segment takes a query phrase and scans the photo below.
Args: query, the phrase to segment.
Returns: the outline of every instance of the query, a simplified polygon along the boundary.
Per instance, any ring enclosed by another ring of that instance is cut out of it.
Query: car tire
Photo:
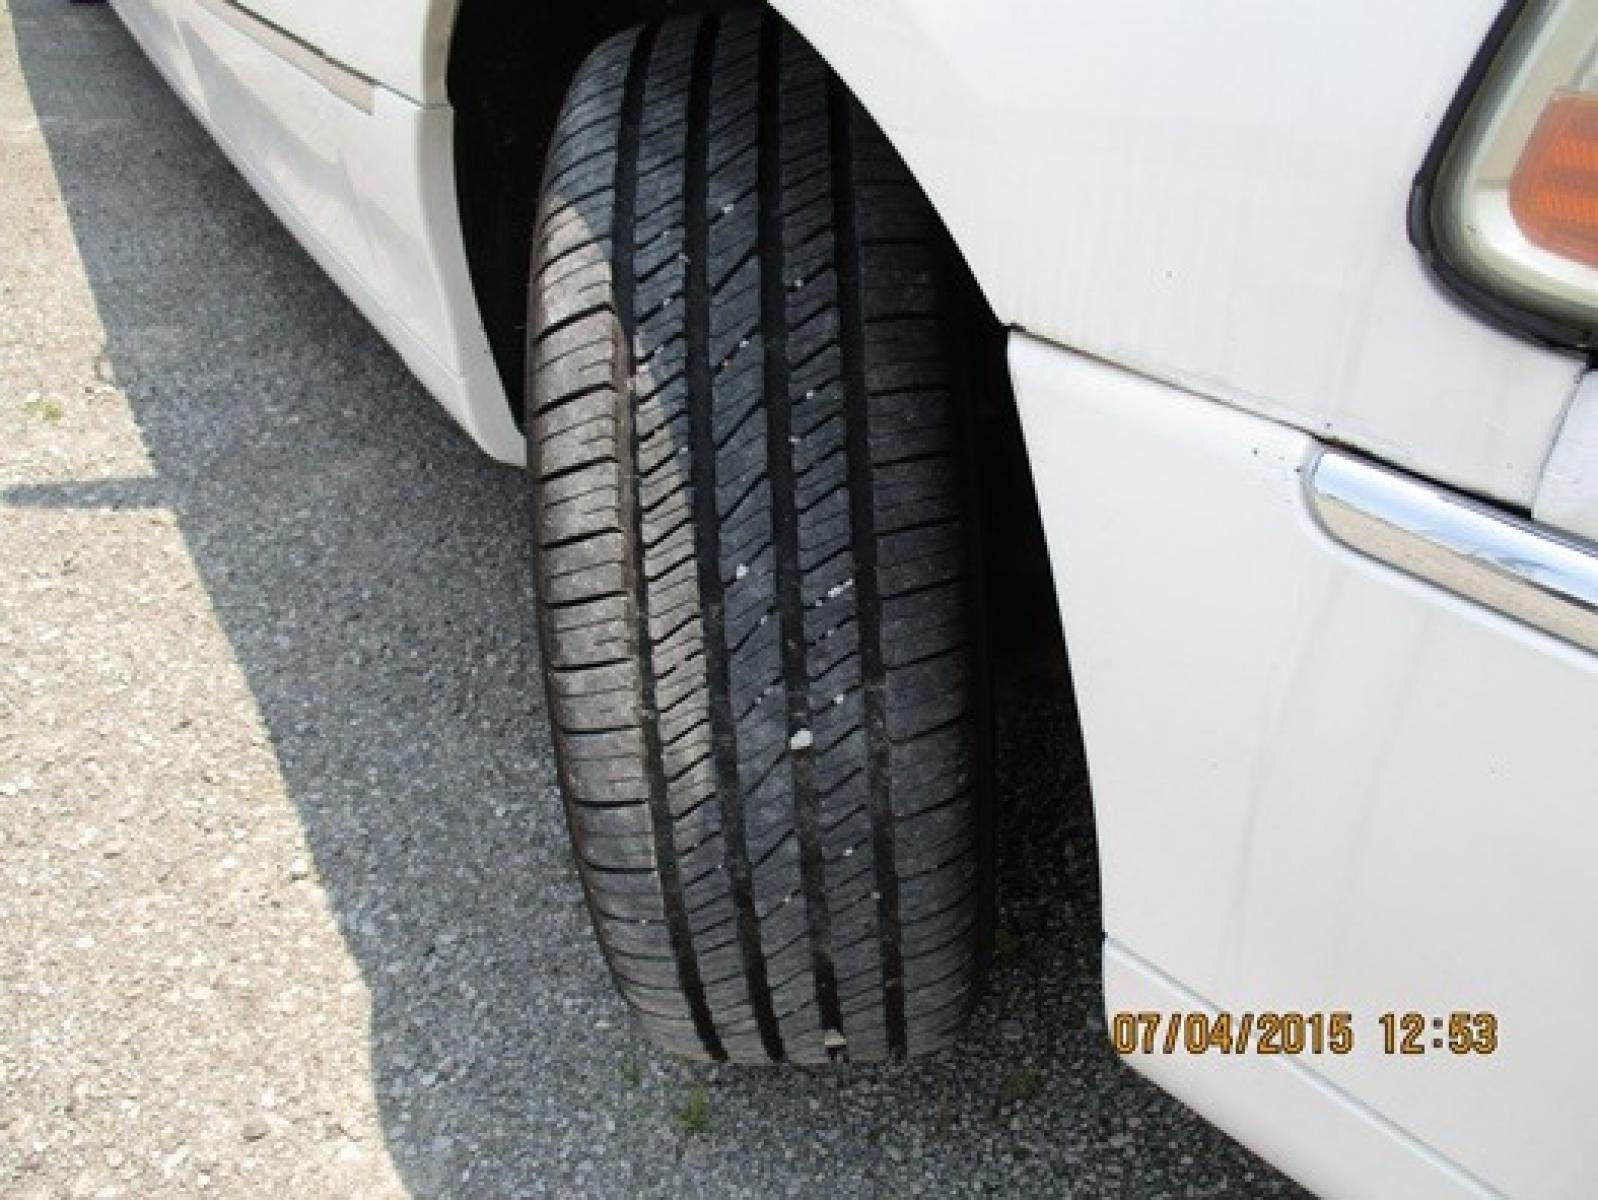
[[[772,13],[668,20],[611,38],[590,56],[571,87],[548,152],[530,270],[528,427],[538,614],[549,715],[566,813],[593,924],[621,992],[655,1042],[686,1057],[737,1062],[879,1060],[932,1051],[954,1039],[975,1004],[987,957],[993,893],[971,409],[950,334],[959,287],[936,218],[892,149],[817,56]]]

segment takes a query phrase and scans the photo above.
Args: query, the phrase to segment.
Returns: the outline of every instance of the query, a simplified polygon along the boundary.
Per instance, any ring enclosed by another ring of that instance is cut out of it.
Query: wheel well
[[[449,56],[446,88],[455,114],[455,172],[463,236],[476,299],[497,367],[519,424],[523,409],[527,277],[529,250],[545,149],[556,122],[566,89],[585,56],[606,38],[631,26],[668,16],[758,6],[759,0],[608,0],[582,5],[532,5],[525,0],[460,0]]]
[[[448,95],[456,112],[455,167],[462,228],[476,298],[497,366],[519,422],[523,409],[528,261],[544,153],[567,88],[585,56],[605,38],[634,25],[669,16],[757,7],[761,0],[605,0],[591,5],[530,5],[524,0],[462,0],[454,31],[447,76]],[[984,541],[990,592],[994,596],[997,651],[1013,641],[1035,666],[1040,648],[1060,645],[1053,586],[1029,466],[1004,361],[1005,330],[982,298],[952,237],[947,243],[949,268],[965,275],[960,329],[951,332],[963,342],[979,403]]]

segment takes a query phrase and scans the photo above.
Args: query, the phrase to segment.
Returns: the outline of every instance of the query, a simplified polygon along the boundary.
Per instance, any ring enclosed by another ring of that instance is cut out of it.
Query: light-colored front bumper
[[[1115,964],[1139,961],[1180,991],[1220,1011],[1352,1012],[1358,1039],[1353,1053],[1262,1064],[1309,1089],[1293,1123],[1249,1056],[1153,1056],[1136,1064],[1320,1192],[1386,1194],[1396,1145],[1443,1194],[1484,1187],[1515,1195],[1588,1196],[1597,1173],[1598,1050],[1560,1014],[1598,990],[1598,876],[1589,867],[1598,836],[1598,655],[1443,588],[1338,542],[1317,517],[1306,481],[1326,448],[1308,435],[1018,335],[1010,359],[1053,565],[1086,740],[1099,836],[1111,1005],[1122,1003],[1132,975]],[[1496,1013],[1503,1038],[1494,1055],[1384,1054],[1380,1014],[1414,1011],[1442,1017],[1461,1009]],[[1375,1120],[1311,1122],[1315,1098],[1355,1106]],[[1407,533],[1428,544],[1447,540],[1422,520]]]

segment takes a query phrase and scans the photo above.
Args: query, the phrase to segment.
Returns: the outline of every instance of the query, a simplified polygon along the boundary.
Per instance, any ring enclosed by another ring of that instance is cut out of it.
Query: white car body
[[[1326,0],[1287,6],[1254,0],[1003,0],[783,0],[776,6],[835,68],[884,128],[937,208],[1011,337],[1011,365],[1059,592],[1092,774],[1103,883],[1107,1006],[1111,1011],[1352,1012],[1358,1041],[1350,1055],[1133,1054],[1132,1063],[1310,1187],[1329,1195],[1598,1195],[1598,1062],[1576,1007],[1598,989],[1598,658],[1575,633],[1488,590],[1380,560],[1381,536],[1345,489],[1372,486],[1398,506],[1452,505],[1469,526],[1550,547],[1580,580],[1597,575],[1598,387],[1581,386],[1581,360],[1489,326],[1437,284],[1406,235],[1412,181],[1501,7],[1500,0]],[[120,16],[259,192],[488,454],[516,462],[524,449],[479,316],[461,232],[446,74],[458,0],[114,0]],[[1494,1012],[1502,1044],[1488,1056],[1385,1054],[1380,1013]],[[1349,447],[1404,473],[1367,479]]]

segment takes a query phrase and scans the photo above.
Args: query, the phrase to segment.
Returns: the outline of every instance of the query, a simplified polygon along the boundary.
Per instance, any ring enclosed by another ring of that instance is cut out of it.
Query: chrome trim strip
[[[1339,451],[1323,451],[1307,472],[1306,485],[1312,508],[1326,530],[1341,543],[1403,571],[1588,650],[1598,652],[1598,546],[1587,545],[1473,499]]]
[[[322,84],[337,96],[369,115],[374,111],[375,85],[371,79],[328,57],[310,44],[244,7],[236,0],[197,0],[200,7],[252,39],[258,44]]]

